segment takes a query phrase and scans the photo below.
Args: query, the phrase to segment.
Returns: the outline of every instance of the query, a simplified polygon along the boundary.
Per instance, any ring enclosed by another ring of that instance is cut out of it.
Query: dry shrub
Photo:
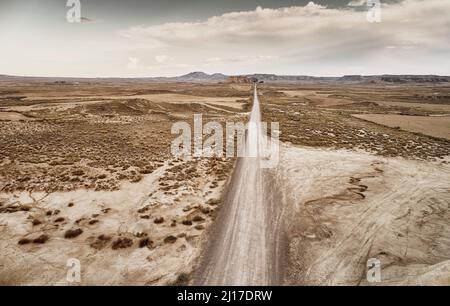
[[[75,229],[71,229],[66,231],[64,235],[65,238],[68,239],[74,238],[82,234],[83,232],[83,230],[79,228]]]
[[[121,249],[131,247],[133,244],[133,240],[129,238],[123,237],[121,237],[119,238],[113,242],[112,247],[113,250]]]

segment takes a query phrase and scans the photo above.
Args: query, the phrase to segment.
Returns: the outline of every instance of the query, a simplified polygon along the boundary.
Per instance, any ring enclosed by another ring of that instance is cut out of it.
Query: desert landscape
[[[290,284],[367,285],[366,264],[371,257],[381,261],[382,285],[449,285],[448,209],[449,205],[449,123],[447,110],[448,86],[404,85],[399,86],[345,86],[330,88],[317,87],[306,93],[291,93],[285,109],[278,103],[261,103],[268,120],[286,120],[281,126],[283,145],[281,161],[276,175],[280,178],[279,189],[285,191],[284,214],[289,221],[285,221],[289,257],[285,281]],[[270,100],[262,95],[261,101]]]
[[[298,300],[302,286],[450,286],[450,6],[448,0],[260,0],[231,1],[215,0],[45,0],[2,0],[0,8],[0,286],[142,286],[152,300],[183,304],[246,303],[278,303],[282,299]]]
[[[185,80],[103,79],[0,78],[0,285],[67,285],[67,259],[76,258],[81,262],[81,285],[183,285],[196,284],[367,285],[366,274],[368,258],[381,260],[382,284],[450,284],[450,87],[447,81],[408,80],[400,83],[382,79],[353,82],[344,79],[297,81],[256,76],[207,81],[197,73]],[[236,183],[248,173],[239,158],[176,158],[170,153],[172,124],[179,121],[192,122],[194,113],[202,113],[204,122],[247,122],[255,103],[253,78],[259,77],[256,94],[263,122],[280,122],[280,157],[276,167],[261,170],[261,197],[270,200],[270,207],[263,206],[247,191],[248,198],[238,198],[239,206],[230,205],[229,196],[245,183]],[[228,231],[223,237],[241,237],[239,241],[229,240],[229,246],[239,245],[241,252],[255,252],[255,258],[264,258],[264,269],[241,270],[239,278],[233,276],[227,262],[212,262],[224,228]],[[214,265],[223,275],[208,277],[207,271]],[[267,241],[254,235],[264,225]],[[231,225],[227,220],[246,220]]]
[[[213,86],[196,86],[189,84],[136,84],[116,83],[59,84],[2,82],[1,98],[1,203],[0,207],[3,255],[1,265],[0,280],[1,284],[66,284],[66,259],[77,258],[83,262],[83,284],[164,284],[175,282],[191,272],[200,249],[204,231],[215,217],[223,187],[233,166],[233,159],[218,158],[182,160],[171,157],[171,123],[183,120],[190,122],[194,113],[204,113],[204,120],[242,120],[246,116],[242,112],[249,100],[246,90]]]

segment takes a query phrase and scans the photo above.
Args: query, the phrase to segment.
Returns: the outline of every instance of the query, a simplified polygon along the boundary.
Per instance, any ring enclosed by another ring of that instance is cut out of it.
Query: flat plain
[[[201,263],[202,253],[212,236],[210,232],[222,211],[221,199],[225,196],[235,162],[233,158],[194,158],[187,160],[175,158],[170,153],[172,123],[180,121],[192,122],[194,114],[202,113],[204,122],[246,122],[252,101],[252,86],[247,84],[209,84],[133,82],[124,80],[74,82],[20,81],[1,81],[0,92],[0,284],[67,284],[67,259],[79,259],[84,273],[80,284],[189,284]],[[450,158],[449,122],[450,86],[443,84],[412,85],[260,84],[259,91],[263,122],[280,122],[282,144],[279,166],[268,170],[273,179],[270,191],[281,195],[279,202],[283,215],[280,233],[274,233],[274,239],[285,239],[283,274],[279,278],[283,284],[364,284],[367,258],[381,258],[386,283],[449,283],[450,234]]]

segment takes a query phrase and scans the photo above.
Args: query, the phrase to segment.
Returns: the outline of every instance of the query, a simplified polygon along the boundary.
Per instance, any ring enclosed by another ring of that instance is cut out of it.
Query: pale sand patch
[[[422,103],[418,103],[398,102],[378,101],[375,102],[382,105],[396,106],[412,108],[415,108],[427,111],[433,111],[446,112],[450,113],[450,105],[442,104]]]
[[[83,189],[71,192],[35,193],[22,192],[11,194],[0,193],[0,199],[4,206],[15,202],[32,206],[30,212],[0,213],[0,284],[43,285],[65,285],[70,284],[66,279],[68,268],[65,263],[72,257],[81,261],[81,285],[125,285],[166,284],[175,281],[180,273],[190,273],[199,255],[203,237],[203,230],[194,229],[195,223],[190,227],[180,223],[189,214],[193,214],[196,209],[186,212],[182,209],[196,205],[201,205],[209,199],[219,197],[223,186],[223,181],[214,189],[209,188],[214,175],[203,175],[198,184],[189,184],[189,180],[181,183],[185,186],[177,190],[177,194],[166,194],[160,188],[158,180],[168,168],[167,164],[145,177],[140,183],[124,183],[118,191],[95,191]],[[44,233],[51,238],[44,244],[18,245],[18,241],[24,237],[32,239]],[[133,239],[133,246],[124,249],[112,250],[111,243],[120,236]],[[105,248],[98,250],[90,246],[101,233],[113,237]],[[154,241],[155,249],[138,248],[139,233],[148,233],[148,238]],[[73,239],[64,239],[64,232],[68,229],[80,227],[85,232]],[[173,244],[164,242],[165,236],[183,234]],[[38,215],[43,224],[35,226],[31,224],[32,219]],[[57,216],[46,217],[46,211],[61,210]],[[54,218],[62,217],[66,220],[56,228]],[[202,224],[206,229],[213,220],[206,217]],[[160,224],[154,223],[154,218],[163,216],[165,220]],[[150,210],[141,213],[137,210],[148,205]],[[97,219],[98,223],[90,225],[87,221]],[[173,219],[177,219],[177,224],[174,228],[171,223]],[[82,218],[86,219],[77,225],[75,221]],[[141,219],[144,214],[150,215],[149,219]],[[105,214],[102,209],[110,209]],[[71,208],[67,203],[74,203]],[[92,214],[100,214],[96,218]]]
[[[279,91],[281,92],[289,97],[303,97],[307,96],[316,95],[316,91],[314,90],[282,90],[284,91]],[[327,96],[329,95],[324,95]]]
[[[354,103],[354,101],[348,99],[329,97],[335,93],[331,93],[333,92],[328,93],[324,93],[318,92],[314,90],[289,90],[285,91],[280,91],[291,98],[304,98],[310,100],[314,105],[321,106],[345,105]]]
[[[360,114],[358,115],[354,115],[354,117],[373,122],[391,127],[399,127],[402,129],[407,131],[420,133],[431,136],[441,138],[450,139],[450,116],[417,116],[374,114]]]
[[[154,102],[181,102],[192,103],[196,102],[219,103],[232,103],[238,100],[242,100],[242,97],[210,97],[190,95],[180,94],[173,94],[166,93],[162,94],[154,94],[132,95],[80,95],[72,96],[68,95],[64,96],[52,96],[48,95],[44,96],[29,96],[23,100],[66,100],[87,98],[92,99],[145,99],[150,100]]]
[[[144,95],[117,96],[101,96],[102,98],[107,99],[143,99],[158,103],[169,103],[173,102],[178,103],[208,103],[212,104],[232,106],[234,104],[239,105],[243,103],[238,101],[243,99],[239,97],[214,97],[196,96],[180,94],[146,94]]]
[[[382,262],[381,272],[382,284],[450,284],[450,213],[448,209],[450,202],[450,165],[437,162],[410,161],[398,158],[384,158],[368,154],[341,150],[337,151],[306,148],[286,147],[281,149],[281,158],[277,173],[286,198],[285,219],[290,238],[289,255],[290,264],[286,281],[293,284],[348,285],[368,284],[366,276],[368,258],[377,258]]]
[[[23,114],[16,112],[0,112],[0,121],[13,121],[28,120],[32,120],[33,118],[28,117],[23,115]]]
[[[103,103],[107,103],[111,101],[105,100],[93,100],[79,101],[79,99],[75,99],[73,100],[64,100],[57,102],[40,103],[38,104],[26,105],[8,106],[4,108],[10,111],[22,112],[37,111],[46,110],[61,111],[65,111],[74,108],[78,106],[83,106],[92,104]]]
[[[121,95],[109,96],[111,95],[97,96],[93,95],[85,96],[28,96],[25,100],[39,100],[50,101],[47,103],[41,103],[33,105],[21,106],[11,106],[6,109],[13,111],[24,111],[48,109],[51,108],[57,110],[66,110],[77,106],[84,105],[102,103],[106,103],[117,100],[143,99],[157,103],[171,103],[184,104],[192,103],[201,104],[210,107],[214,106],[223,111],[221,107],[230,107],[239,110],[243,109],[245,103],[241,97],[215,97],[195,96],[180,94],[148,94],[144,95],[131,95],[125,96]]]

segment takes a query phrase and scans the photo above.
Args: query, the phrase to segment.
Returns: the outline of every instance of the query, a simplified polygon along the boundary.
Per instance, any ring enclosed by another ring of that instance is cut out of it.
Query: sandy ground
[[[284,144],[281,148],[280,162],[277,168],[261,171],[256,165],[254,160],[239,160],[223,206],[209,235],[209,245],[206,249],[194,283],[204,285],[282,285],[375,285],[380,283],[368,283],[366,276],[368,259],[375,258],[381,262],[381,284],[398,285],[429,285],[450,284],[450,180],[450,166],[443,163],[405,160],[401,158],[384,158],[364,152],[308,148]]]
[[[76,95],[72,96],[68,95],[62,96],[54,96],[44,95],[46,96],[32,95],[28,96],[23,100],[61,100],[86,98],[99,99],[143,99],[150,100],[154,102],[171,102],[175,101],[184,102],[214,101],[223,102],[234,102],[240,98],[232,97],[208,97],[191,95],[179,94],[175,94],[161,93],[159,94],[149,94],[115,95]]]
[[[302,97],[314,95],[316,94],[316,91],[314,90],[283,90],[279,91],[281,92],[289,97]]]
[[[209,234],[209,240],[196,274],[194,284],[201,285],[272,285],[293,284],[312,285],[369,285],[366,276],[368,259],[373,258],[381,261],[381,279],[383,284],[450,284],[450,226],[448,222],[450,202],[450,167],[447,158],[432,162],[377,156],[364,151],[337,150],[295,146],[285,142],[281,148],[281,159],[277,167],[272,169],[261,169],[257,158],[239,158],[218,219]],[[256,98],[251,117],[255,120],[255,109],[260,109]]]
[[[31,285],[71,284],[66,279],[68,258],[77,258],[81,264],[81,285],[106,285],[183,284],[189,281],[204,242],[204,233],[216,217],[223,188],[233,165],[233,159],[212,158],[185,160],[174,159],[170,152],[170,143],[177,136],[171,134],[171,124],[180,120],[191,122],[194,113],[202,113],[204,121],[246,120],[246,113],[240,110],[250,95],[249,88],[241,88],[242,92],[228,86],[177,84],[86,84],[77,86],[34,84],[24,83],[2,85],[0,96],[0,140],[0,284]],[[27,116],[35,120],[23,122]]]
[[[291,98],[302,98],[307,101],[308,105],[315,106],[325,107],[339,105],[346,105],[354,102],[349,99],[345,99],[330,97],[332,94],[332,92],[326,93],[310,90],[289,90],[287,91],[281,91],[282,93]]]
[[[211,217],[216,207],[205,203],[220,197],[224,182],[220,182],[217,187],[211,188],[211,184],[214,179],[213,175],[203,174],[202,178],[188,180],[175,192],[164,192],[159,185],[160,179],[170,167],[166,164],[147,176],[140,183],[124,183],[118,191],[97,191],[82,189],[70,192],[38,193],[21,192],[12,194],[0,193],[2,207],[28,207],[23,211],[0,213],[0,247],[2,254],[0,261],[0,284],[43,285],[69,284],[66,279],[67,270],[66,263],[69,258],[80,259],[82,271],[81,285],[168,284],[176,282],[181,274],[189,275],[200,252],[203,231],[212,221]],[[49,240],[44,243],[29,243],[21,245],[18,241],[28,239],[32,241],[42,235],[47,235]],[[79,228],[84,233],[72,239],[65,238],[65,231]],[[132,243],[115,249],[112,245],[120,239],[128,239]],[[207,170],[208,166],[200,164],[197,168]],[[154,221],[163,216],[162,222]],[[34,224],[34,220],[39,220],[41,224]],[[140,245],[147,238],[147,243]]]
[[[241,121],[244,115],[225,117],[238,110],[249,97],[248,86],[164,85],[115,86],[93,84],[88,86],[31,86],[32,94],[20,88],[3,94],[2,109],[19,111],[2,122],[1,170],[15,179],[9,186],[22,188],[0,193],[0,284],[66,284],[67,262],[69,258],[79,258],[82,268],[82,284],[185,284],[195,275],[193,283],[202,284],[260,285],[269,284],[334,284],[365,285],[366,262],[370,258],[378,258],[382,264],[382,281],[386,284],[450,284],[450,182],[450,159],[445,157],[448,153],[449,141],[387,127],[352,117],[356,113],[382,112],[392,114],[406,111],[396,107],[411,106],[412,112],[420,108],[422,100],[430,101],[435,88],[333,87],[265,87],[261,89],[262,108],[268,120],[281,122],[283,144],[278,168],[261,170],[255,161],[239,159],[221,206],[219,199],[229,172],[216,164],[168,162],[163,153],[164,144],[170,139],[164,132],[171,120],[190,117],[193,112],[207,112],[214,119],[220,118]],[[86,157],[99,159],[91,167],[106,175],[105,179],[86,173],[77,181],[78,173],[62,170],[84,164]],[[123,173],[130,175],[97,192],[93,187],[75,188],[86,180],[103,181]],[[41,184],[55,178],[70,191],[41,191],[31,185],[35,179]],[[406,104],[390,108],[369,103],[380,100]],[[38,115],[36,121],[20,122],[23,115]],[[68,230],[82,229],[77,237],[64,237]],[[440,102],[447,103],[444,87]],[[74,163],[48,167],[55,162]],[[23,100],[6,97],[27,95]],[[323,108],[329,105],[342,107],[331,110]],[[139,160],[146,153],[151,153],[147,160]],[[411,98],[416,103],[403,103]],[[44,160],[43,152],[50,155]]]
[[[110,102],[120,101],[134,99],[142,99],[157,103],[184,104],[196,104],[208,106],[223,111],[223,107],[230,108],[233,110],[242,110],[246,102],[242,102],[242,98],[230,97],[213,97],[193,96],[177,94],[153,94],[151,95],[110,96],[93,96],[81,98],[77,97],[68,99],[68,97],[38,97],[39,101],[42,101],[38,104],[21,106],[13,106],[5,107],[6,110],[13,112],[25,112],[51,109],[57,111],[65,111],[79,106],[83,106],[95,104],[106,104]],[[6,117],[5,113],[0,113],[0,120],[19,120],[12,117]],[[22,115],[25,119],[28,118],[19,113],[14,114]],[[54,101],[60,99],[57,103]],[[50,102],[41,102],[47,100]]]
[[[381,101],[377,101],[378,104],[391,106],[412,107],[425,110],[436,111],[450,113],[450,105],[443,104],[423,103],[416,103],[412,104],[407,102],[397,102]]]
[[[249,129],[244,149],[247,157],[239,158],[230,182],[218,219],[209,237],[209,242],[204,254],[203,259],[195,279],[195,285],[275,285],[281,283],[281,266],[282,258],[277,254],[282,251],[282,240],[279,236],[281,221],[281,212],[276,205],[277,195],[271,187],[267,174],[261,163],[263,134],[261,129]],[[250,117],[250,122],[258,123],[262,120],[257,95],[255,88],[254,102]]]
[[[285,224],[289,238],[289,266],[286,272],[286,284],[366,285],[366,266],[368,258],[378,258],[381,262],[382,284],[450,284],[450,225],[448,221],[450,216],[450,168],[448,164],[405,160],[400,158],[383,158],[364,153],[306,148],[282,147],[278,184],[284,186]]]
[[[31,120],[32,118],[23,115],[23,114],[15,112],[0,112],[0,121],[4,120],[5,121],[10,121]]]
[[[434,137],[450,139],[450,116],[417,116],[395,115],[373,114],[362,114],[358,115],[354,115],[355,117],[373,122],[391,127],[399,127],[404,130],[429,135]]]

